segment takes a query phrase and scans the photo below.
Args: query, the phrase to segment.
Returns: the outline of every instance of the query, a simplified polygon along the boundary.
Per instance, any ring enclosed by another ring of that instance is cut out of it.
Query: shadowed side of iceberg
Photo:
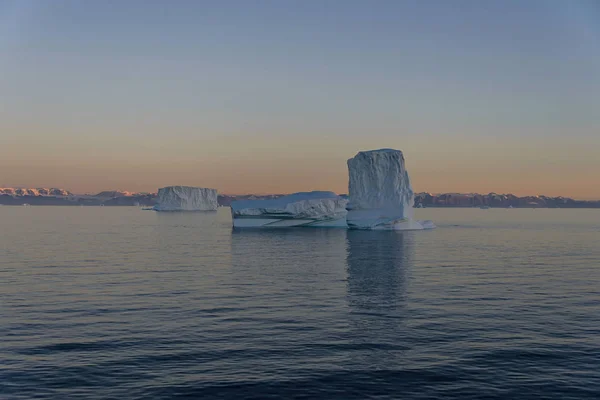
[[[334,227],[347,228],[346,217],[347,213],[346,206],[348,201],[332,192],[320,191],[300,192],[274,199],[262,200],[248,200],[232,202],[231,207],[233,226],[239,228],[251,228],[312,227]]]

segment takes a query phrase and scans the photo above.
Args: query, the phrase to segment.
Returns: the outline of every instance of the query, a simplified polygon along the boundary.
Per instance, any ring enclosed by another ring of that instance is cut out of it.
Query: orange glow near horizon
[[[223,193],[286,193],[311,190],[347,191],[347,160],[361,150],[396,148],[404,152],[414,191],[502,193],[600,199],[600,11],[594,2],[472,2],[467,10],[448,2],[379,2],[376,8],[368,2],[344,2],[342,6],[315,2],[241,2],[233,7],[214,2],[209,8],[201,2],[187,2],[166,12],[164,2],[67,2],[59,7],[49,7],[44,1],[0,1],[0,187],[60,187],[79,194],[111,190],[155,192],[160,186],[181,185],[212,187]]]
[[[347,171],[346,160],[358,151],[384,147],[403,148],[398,145],[369,146],[364,143],[346,144],[337,148],[322,148],[312,152],[309,146],[298,142],[285,147],[251,145],[225,148],[223,143],[195,151],[189,148],[179,153],[141,148],[123,148],[118,152],[95,153],[87,157],[83,148],[56,155],[51,151],[41,152],[42,148],[21,149],[10,153],[0,161],[0,167],[3,171],[0,186],[41,187],[60,187],[76,193],[95,193],[105,190],[156,192],[159,187],[173,185],[186,185],[216,188],[222,194],[268,194],[315,190],[331,190],[338,193],[347,193]],[[456,148],[452,152],[449,144],[433,149],[427,145],[421,145],[428,151],[422,151],[413,143],[403,149],[415,192],[443,193],[447,192],[510,193],[517,195],[540,195],[573,197],[579,199],[600,199],[600,187],[592,182],[593,171],[599,169],[593,149],[582,145],[565,148],[562,143],[546,145],[542,152],[533,146],[527,147],[520,143],[518,148],[508,147],[500,151],[496,145],[486,149],[485,143],[472,143],[470,149]],[[571,160],[571,154],[578,154],[578,158]],[[24,152],[30,156],[26,160],[23,156]]]

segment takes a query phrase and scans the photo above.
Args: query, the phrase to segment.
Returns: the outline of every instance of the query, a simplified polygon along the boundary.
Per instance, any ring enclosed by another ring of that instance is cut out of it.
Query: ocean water
[[[436,221],[438,230],[417,232],[376,232],[316,229],[232,231],[228,208],[214,213],[159,213],[126,207],[0,207],[0,399],[109,399],[258,399],[283,398],[370,399],[600,399],[600,210],[490,209],[417,209],[418,217]]]

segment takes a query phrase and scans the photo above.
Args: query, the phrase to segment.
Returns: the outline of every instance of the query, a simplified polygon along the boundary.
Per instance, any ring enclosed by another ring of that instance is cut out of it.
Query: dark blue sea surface
[[[420,218],[435,220],[438,230],[417,232],[374,232],[337,229],[232,230],[228,208],[214,213],[158,213],[125,207],[0,207],[0,399],[109,399],[267,399],[272,398],[377,399],[600,399],[600,210],[434,209],[416,210]]]

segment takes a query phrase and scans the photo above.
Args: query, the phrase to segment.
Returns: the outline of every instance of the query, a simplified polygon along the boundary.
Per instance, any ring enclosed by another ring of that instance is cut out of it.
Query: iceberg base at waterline
[[[309,219],[289,218],[278,216],[267,216],[254,218],[246,217],[238,217],[233,219],[233,224],[234,228],[276,228],[299,227],[311,227],[334,228],[347,228],[347,224],[345,218],[337,219],[323,219],[325,220]]]
[[[297,227],[320,227],[347,228],[346,217],[347,213],[346,206],[348,201],[332,192],[314,191],[316,192],[301,192],[288,195],[276,199],[235,201],[230,204],[234,228],[274,228]]]
[[[363,210],[348,210],[347,222],[349,229],[380,230],[416,230],[433,229],[437,226],[430,220],[416,220],[411,217],[407,218],[400,216],[396,213],[392,213],[387,210]]]

